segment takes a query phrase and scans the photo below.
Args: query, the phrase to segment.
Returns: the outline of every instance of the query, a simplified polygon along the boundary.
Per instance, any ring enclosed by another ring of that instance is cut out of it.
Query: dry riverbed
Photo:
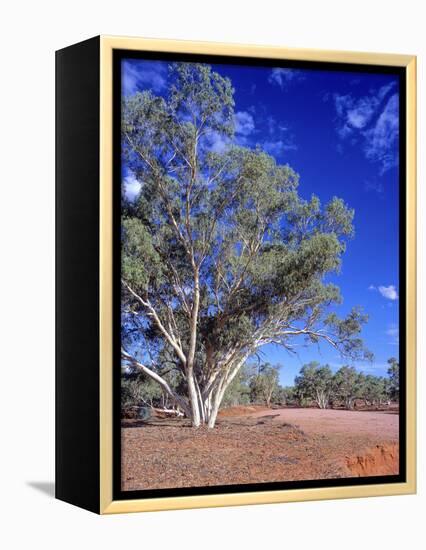
[[[124,419],[122,431],[122,490],[130,490],[238,484],[396,474],[398,473],[398,415],[390,411],[357,411],[302,409],[282,409],[236,408],[223,411],[218,420],[217,425],[213,430],[191,428],[186,420],[176,419],[154,419],[146,423]]]

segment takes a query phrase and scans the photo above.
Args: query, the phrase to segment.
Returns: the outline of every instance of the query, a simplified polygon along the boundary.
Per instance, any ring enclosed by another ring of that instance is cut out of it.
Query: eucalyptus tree
[[[125,410],[130,407],[140,407],[144,405],[151,407],[154,407],[154,402],[158,402],[162,396],[160,386],[150,379],[141,380],[141,376],[126,376],[122,378],[121,389],[121,401],[122,409]]]
[[[226,390],[222,402],[222,406],[228,407],[229,406],[248,405],[251,401],[250,381],[253,376],[251,365],[244,365],[237,374]]]
[[[342,366],[335,374],[333,380],[334,386],[333,395],[343,402],[346,409],[352,410],[354,407],[355,400],[361,397],[365,381],[365,377],[362,373],[357,371],[355,367],[349,366]]]
[[[390,397],[398,401],[399,399],[399,361],[393,357],[388,360],[389,367],[387,373],[389,377],[390,393]]]
[[[312,361],[302,367],[299,374],[295,379],[295,388],[298,394],[310,399],[316,402],[319,408],[324,409],[328,409],[333,390],[333,374],[328,364],[321,366],[318,362]]]
[[[224,393],[248,358],[266,344],[273,343],[293,352],[295,340],[300,338],[309,343],[327,342],[342,354],[358,358],[367,356],[359,335],[366,316],[356,308],[341,320],[330,308],[340,300],[339,288],[325,281],[326,275],[338,271],[347,241],[353,234],[353,212],[337,197],[323,207],[316,196],[304,201],[298,194],[298,175],[287,165],[281,165],[259,147],[241,147],[234,135],[235,125],[232,83],[204,64],[181,63],[170,67],[167,92],[157,96],[149,91],[139,92],[122,100],[122,149],[126,164],[141,185],[138,197],[130,204],[123,195],[122,248],[123,362],[151,376],[191,420],[194,427],[204,423],[213,428]],[[170,368],[178,370],[183,379],[182,391],[176,392],[161,374]],[[142,350],[139,360],[135,356],[134,349]],[[166,367],[160,357],[165,355],[169,358]]]
[[[260,400],[265,403],[267,407],[271,407],[271,401],[273,396],[277,391],[279,387],[279,370],[282,365],[272,365],[268,363],[262,363],[258,365],[257,373],[252,376],[250,381],[250,385],[252,397],[252,401],[256,402]]]
[[[382,377],[371,375],[365,375],[361,381],[359,398],[362,398],[367,406],[379,406],[388,401],[390,396],[390,388],[389,379]]]

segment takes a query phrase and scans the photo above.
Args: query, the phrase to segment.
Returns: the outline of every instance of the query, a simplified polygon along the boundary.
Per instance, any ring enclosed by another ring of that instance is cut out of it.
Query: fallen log
[[[160,408],[152,407],[153,412],[158,415],[182,417],[184,416],[183,412],[174,409]]]

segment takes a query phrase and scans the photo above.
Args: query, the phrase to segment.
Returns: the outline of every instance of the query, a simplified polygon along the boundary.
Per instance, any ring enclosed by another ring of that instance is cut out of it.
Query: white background
[[[366,549],[420,548],[424,542],[426,502],[424,488],[424,403],[425,315],[424,300],[425,258],[421,248],[424,244],[424,218],[419,218],[419,377],[419,494],[412,496],[304,503],[100,517],[55,500],[44,491],[54,477],[54,50],[101,33],[122,35],[282,45],[295,47],[406,53],[419,55],[419,213],[425,212],[424,167],[425,122],[423,107],[425,68],[424,2],[407,0],[306,1],[192,0],[120,0],[16,1],[2,4],[0,19],[1,62],[0,111],[1,150],[0,217],[1,258],[0,277],[1,306],[0,487],[0,539],[6,539],[3,548],[112,548],[151,547],[169,549],[213,548],[219,543],[225,548],[265,548]]]

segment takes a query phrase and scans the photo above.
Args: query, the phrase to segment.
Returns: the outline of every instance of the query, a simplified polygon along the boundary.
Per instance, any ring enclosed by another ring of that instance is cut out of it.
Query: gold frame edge
[[[100,513],[105,514],[258,504],[410,494],[416,493],[416,56],[409,55],[301,49],[272,46],[266,46],[106,36],[100,36],[100,174],[99,235],[100,253],[99,260],[100,338],[99,345],[100,361],[99,365],[100,387]],[[407,184],[407,311],[407,374],[406,379],[407,401],[406,427],[407,477],[406,482],[393,484],[351,485],[340,487],[301,489],[177,497],[168,497],[114,501],[112,486],[113,465],[112,432],[113,423],[112,390],[112,179],[113,175],[112,158],[112,58],[114,49],[219,55],[344,63],[381,65],[405,67],[407,79],[407,126],[406,130],[407,164],[406,180]]]

